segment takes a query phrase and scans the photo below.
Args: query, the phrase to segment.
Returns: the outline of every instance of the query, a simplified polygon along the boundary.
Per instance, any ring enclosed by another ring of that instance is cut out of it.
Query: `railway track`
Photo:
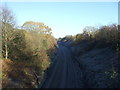
[[[67,46],[68,45],[62,42],[59,42],[58,45],[59,46],[57,54],[57,61],[53,64],[55,65],[51,67],[53,68],[48,72],[50,72],[48,76],[46,72],[46,78],[42,84],[38,86],[40,87],[38,88],[82,88],[84,87],[83,83],[83,79],[82,72],[80,69],[79,63],[77,62],[75,58],[73,58],[72,52],[70,50]]]

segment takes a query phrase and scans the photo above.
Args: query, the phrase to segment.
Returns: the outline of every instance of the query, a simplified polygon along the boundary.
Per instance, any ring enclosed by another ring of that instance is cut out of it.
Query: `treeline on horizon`
[[[100,47],[104,47],[108,46],[113,45],[114,49],[120,49],[120,25],[114,24],[110,24],[112,25],[104,25],[98,28],[93,27],[91,26],[87,26],[84,28],[82,33],[72,36],[73,35],[66,35],[65,38],[71,39],[73,41],[73,45],[78,45],[83,41],[89,41],[90,45],[93,45],[93,43],[98,43]]]
[[[42,80],[44,75],[44,71],[50,64],[50,59],[53,55],[55,50],[54,46],[56,43],[56,39],[52,36],[52,32],[51,28],[46,25],[45,24],[40,22],[28,21],[26,22],[20,27],[19,28],[15,27],[16,25],[15,21],[16,22],[15,18],[9,8],[4,7],[2,8],[1,9],[0,22],[2,26],[0,31],[3,31],[0,33],[2,37],[1,39],[2,43],[2,53],[0,56],[1,56],[3,61],[2,66],[2,86],[3,88],[14,87],[19,88],[32,87],[36,87]]]

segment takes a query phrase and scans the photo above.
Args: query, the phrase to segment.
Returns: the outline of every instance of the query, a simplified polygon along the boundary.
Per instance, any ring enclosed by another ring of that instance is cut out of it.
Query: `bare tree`
[[[2,49],[3,57],[7,59],[8,57],[8,42],[12,33],[13,29],[14,25],[15,27],[15,22],[14,17],[11,11],[6,7],[0,7],[1,12],[0,15],[0,22],[2,23],[2,27],[0,28],[2,32]]]

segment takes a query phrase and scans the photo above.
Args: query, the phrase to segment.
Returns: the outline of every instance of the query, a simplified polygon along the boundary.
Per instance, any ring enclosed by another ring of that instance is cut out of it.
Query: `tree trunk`
[[[5,45],[5,59],[8,59],[8,53],[7,42]]]
[[[5,25],[5,60],[6,59],[8,59],[8,51],[7,38],[7,30],[6,29],[7,29]]]

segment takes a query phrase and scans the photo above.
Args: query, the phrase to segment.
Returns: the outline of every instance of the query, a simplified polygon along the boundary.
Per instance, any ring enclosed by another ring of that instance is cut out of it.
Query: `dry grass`
[[[3,88],[35,88],[37,86],[36,79],[34,75],[33,70],[35,73],[36,71],[39,76],[40,76],[40,80],[42,79],[42,75],[43,76],[41,71],[37,71],[34,66],[26,61],[15,61],[7,60],[3,60],[3,65],[2,63],[3,67],[2,65],[3,69],[2,68],[3,76],[3,82],[2,84]]]

